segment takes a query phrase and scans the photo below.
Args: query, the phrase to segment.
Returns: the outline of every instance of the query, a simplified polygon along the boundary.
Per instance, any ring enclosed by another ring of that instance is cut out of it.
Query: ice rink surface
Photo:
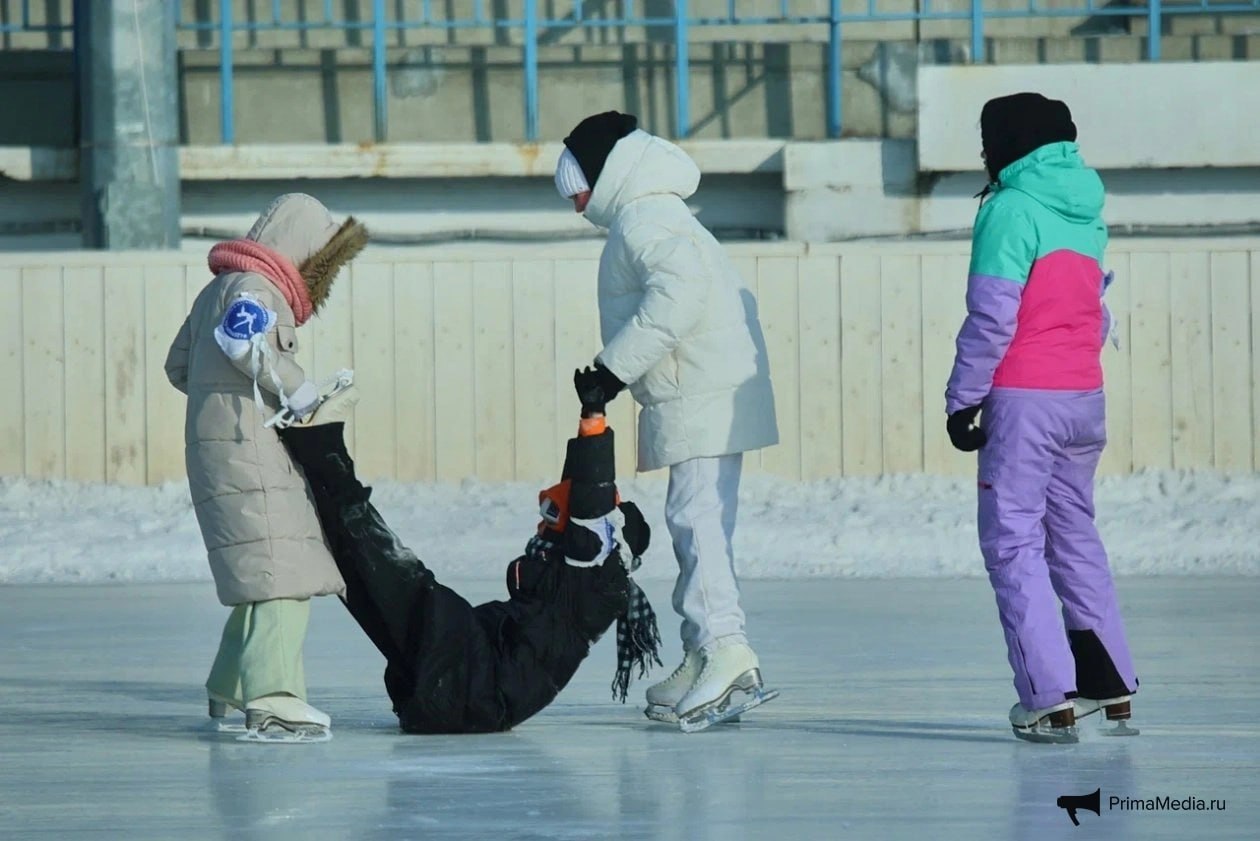
[[[1260,679],[1257,675],[1260,578],[1122,578],[1119,591],[1143,688],[1135,700],[1136,738],[1103,738],[1090,718],[1077,746],[1032,745],[1014,740],[1005,719],[1014,697],[991,592],[984,579],[752,581],[744,586],[750,629],[767,681],[783,695],[735,724],[688,736],[641,717],[642,680],[625,707],[609,699],[615,649],[609,633],[554,705],[510,734],[421,738],[399,733],[380,681],[383,661],[336,600],[321,600],[313,611],[306,664],[312,702],[333,716],[334,740],[314,745],[250,745],[207,730],[202,686],[226,612],[208,584],[2,587],[0,598],[0,839],[593,839],[597,838],[780,841],[803,839],[1209,839],[1260,838]],[[1134,811],[1112,806],[1113,798],[1224,801],[1225,811]],[[647,588],[662,619],[667,674],[680,656],[666,582],[651,582]],[[1100,790],[1101,815],[1079,811],[1077,829],[1056,799]],[[453,584],[476,601],[500,595],[498,580]]]

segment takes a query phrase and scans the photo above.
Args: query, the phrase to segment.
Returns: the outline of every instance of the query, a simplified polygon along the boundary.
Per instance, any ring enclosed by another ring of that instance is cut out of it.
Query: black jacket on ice
[[[330,548],[346,583],[345,605],[387,660],[385,685],[403,730],[410,733],[470,733],[508,730],[545,708],[568,683],[594,643],[627,608],[630,580],[617,550],[601,564],[582,568],[565,563],[565,534],[543,529],[525,554],[508,566],[509,599],[475,606],[436,580],[432,572],[393,534],[369,500],[370,490],[359,483],[342,438],[343,423],[283,430],[280,435],[306,474]],[[564,471],[573,505],[610,509],[614,501],[612,430],[601,435],[571,439]],[[625,502],[626,538],[637,557],[647,545],[647,527],[637,509]]]

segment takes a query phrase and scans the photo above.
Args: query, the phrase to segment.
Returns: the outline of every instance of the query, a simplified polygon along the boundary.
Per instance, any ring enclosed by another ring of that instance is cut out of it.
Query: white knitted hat
[[[558,160],[555,175],[555,181],[556,187],[561,196],[567,199],[591,189],[577,160],[570,150],[566,148]]]

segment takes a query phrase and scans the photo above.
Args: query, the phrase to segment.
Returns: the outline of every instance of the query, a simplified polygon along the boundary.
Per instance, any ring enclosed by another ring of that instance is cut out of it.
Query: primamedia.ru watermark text
[[[1226,807],[1226,799],[1207,799],[1191,796],[1178,798],[1169,796],[1150,798],[1130,798],[1113,795],[1108,797],[1108,809],[1114,811],[1183,811],[1187,812],[1224,811]]]

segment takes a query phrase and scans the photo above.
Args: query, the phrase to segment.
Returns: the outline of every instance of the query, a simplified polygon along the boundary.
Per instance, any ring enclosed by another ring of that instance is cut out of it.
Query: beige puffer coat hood
[[[294,360],[297,344],[294,312],[275,283],[254,271],[224,271],[214,278],[197,297],[168,354],[166,370],[170,383],[188,396],[185,431],[186,461],[190,490],[220,600],[226,605],[344,593],[345,586],[325,542],[306,481],[274,431],[263,423],[281,409],[280,391],[288,397],[312,392],[308,376]],[[325,299],[338,270],[366,245],[366,230],[352,219],[339,227],[321,202],[302,194],[289,194],[274,200],[245,238],[278,252],[300,269],[316,311]],[[251,373],[258,361],[248,353],[238,354],[223,332],[243,310],[267,324],[263,338],[268,351],[264,374],[256,379]],[[264,405],[261,412],[256,402],[260,395]]]
[[[701,174],[693,161],[678,146],[639,130],[618,140],[596,182],[585,216],[610,232],[599,263],[598,291],[603,349],[597,358],[626,384],[639,404],[638,469],[651,470],[699,457],[713,457],[769,447],[778,441],[775,405],[765,344],[754,297],[715,238],[692,215],[684,201],[697,190]]]

